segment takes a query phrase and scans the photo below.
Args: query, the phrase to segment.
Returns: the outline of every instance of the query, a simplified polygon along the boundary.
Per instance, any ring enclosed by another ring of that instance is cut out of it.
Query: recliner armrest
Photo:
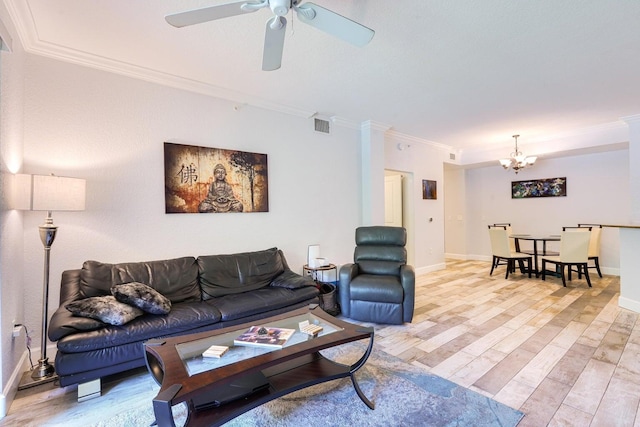
[[[413,266],[409,265],[403,265],[400,270],[400,280],[405,294],[403,304],[403,321],[409,323],[412,321],[415,302],[415,270]]]
[[[357,264],[349,263],[341,266],[339,273],[338,294],[338,298],[342,313],[349,318],[350,312],[350,282],[360,273]]]

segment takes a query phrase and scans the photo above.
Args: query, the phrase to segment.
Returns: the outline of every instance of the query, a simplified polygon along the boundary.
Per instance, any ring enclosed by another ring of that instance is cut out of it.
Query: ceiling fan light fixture
[[[282,29],[285,24],[286,20],[280,16],[275,16],[275,17],[269,19],[269,27],[273,30],[278,30]]]
[[[270,0],[268,3],[273,13],[278,16],[284,16],[288,14],[290,8],[290,4],[291,4],[290,0]]]
[[[354,45],[361,47],[370,42],[376,32],[350,19],[310,2],[300,4],[301,0],[267,0],[253,1],[242,0],[168,15],[164,18],[169,24],[177,28],[249,13],[268,7],[275,14],[267,23],[263,53],[263,61],[262,70],[267,71],[272,71],[280,68],[285,38],[285,30],[287,23],[286,16],[292,8],[296,13],[300,21],[317,29]]]
[[[316,15],[316,14],[315,10],[307,6],[302,6],[298,7],[294,7],[298,15],[302,15],[302,17],[310,21],[314,19]]]
[[[267,0],[263,0],[265,1],[255,2],[247,2],[241,5],[240,9],[245,12],[251,12],[256,11],[269,5],[269,1]]]
[[[500,164],[505,170],[512,169],[514,170],[516,174],[522,169],[534,165],[537,159],[537,156],[525,156],[522,152],[518,150],[517,140],[520,135],[512,135],[515,140],[515,148],[514,152],[511,152],[509,158],[504,158],[499,160]]]

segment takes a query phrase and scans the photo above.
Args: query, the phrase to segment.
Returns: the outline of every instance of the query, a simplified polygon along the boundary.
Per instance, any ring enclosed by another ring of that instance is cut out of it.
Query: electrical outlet
[[[22,326],[16,325],[14,324],[12,335],[14,337],[18,337],[22,334],[21,333]]]

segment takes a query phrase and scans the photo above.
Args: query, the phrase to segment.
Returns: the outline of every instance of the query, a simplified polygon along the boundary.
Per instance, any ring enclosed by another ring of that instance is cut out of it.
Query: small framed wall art
[[[422,187],[423,199],[433,199],[433,200],[437,199],[437,181],[431,180],[423,180],[422,183]]]

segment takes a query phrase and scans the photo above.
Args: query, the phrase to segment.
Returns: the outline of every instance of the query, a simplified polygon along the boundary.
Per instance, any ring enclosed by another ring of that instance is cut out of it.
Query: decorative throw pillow
[[[122,325],[143,314],[143,311],[137,308],[118,301],[112,295],[107,296],[93,297],[75,301],[64,306],[73,314],[77,316],[92,318],[113,325]]]
[[[115,285],[111,287],[111,293],[120,302],[125,303],[138,308],[148,313],[155,314],[168,314],[171,309],[171,301],[167,298],[151,287],[145,284],[137,282]]]

